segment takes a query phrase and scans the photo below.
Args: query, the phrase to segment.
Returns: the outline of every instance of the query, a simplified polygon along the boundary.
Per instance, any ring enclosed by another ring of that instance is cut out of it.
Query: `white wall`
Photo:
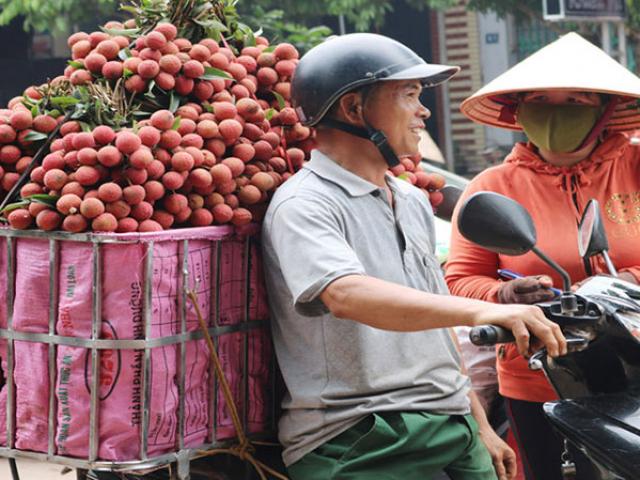
[[[510,34],[511,30],[507,20],[498,18],[495,13],[478,13],[478,25],[483,86],[509,69],[513,42]],[[512,131],[486,126],[485,131],[487,149],[502,145],[512,146],[515,140]]]

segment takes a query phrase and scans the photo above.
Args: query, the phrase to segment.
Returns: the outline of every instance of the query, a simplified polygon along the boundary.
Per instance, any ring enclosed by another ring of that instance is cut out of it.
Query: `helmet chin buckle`
[[[371,142],[373,142],[382,155],[389,167],[390,168],[394,167],[400,164],[399,158],[398,157],[391,147],[385,134],[380,130],[375,130],[370,127],[368,128],[369,134],[369,138]]]

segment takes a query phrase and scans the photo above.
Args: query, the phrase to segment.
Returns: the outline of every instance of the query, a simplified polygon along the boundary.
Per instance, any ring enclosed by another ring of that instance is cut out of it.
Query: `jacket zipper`
[[[577,181],[575,175],[572,175],[570,178],[571,187],[570,190],[573,202],[577,212],[580,217],[580,213],[581,215],[577,194]]]

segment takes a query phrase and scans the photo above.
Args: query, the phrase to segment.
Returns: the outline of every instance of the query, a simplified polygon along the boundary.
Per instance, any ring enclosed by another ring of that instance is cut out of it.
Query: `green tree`
[[[254,0],[245,2],[241,1],[238,5],[240,13],[251,14],[259,6],[263,11],[280,10],[286,12],[287,19],[293,22],[308,23],[310,19],[316,19],[328,16],[336,16],[343,15],[348,22],[358,31],[366,31],[379,28],[383,25],[387,14],[393,10],[393,5],[398,1],[388,0],[320,0],[313,2],[304,2],[297,0]],[[453,5],[456,0],[401,0],[418,9],[423,9],[427,7],[442,8]]]
[[[305,2],[298,0],[221,0],[222,3],[235,6],[241,14],[260,19],[260,12],[279,11],[286,12],[286,19],[282,16],[282,21],[290,24],[305,25],[317,18],[341,15],[358,30],[363,31],[377,28],[383,25],[386,14],[393,10],[394,0],[317,0],[313,2]],[[0,0],[0,25],[4,25],[17,17],[23,17],[27,28],[38,30],[50,30],[54,27],[64,31],[70,25],[98,17],[117,13],[119,0]],[[455,0],[402,0],[417,8],[434,7],[445,7],[453,4]],[[141,4],[147,0],[140,0]]]
[[[118,8],[118,2],[113,0],[0,0],[0,26],[9,24],[14,19],[20,17],[24,19],[24,30],[45,31],[67,31],[72,25],[108,15],[115,15]]]
[[[295,44],[303,51],[316,44],[332,32],[325,27],[318,26],[325,18],[341,16],[358,31],[369,31],[379,29],[397,2],[401,1],[417,9],[432,8],[445,8],[455,4],[458,0],[318,0],[311,2],[296,0],[208,0],[238,10],[241,21],[255,30],[262,29],[268,36],[276,41],[289,41]],[[0,25],[5,25],[17,17],[23,17],[25,28],[38,31],[51,30],[68,31],[71,26],[99,18],[118,18],[119,0],[0,0]],[[518,20],[542,19],[541,0],[469,0],[468,8],[480,11],[495,11],[500,15],[513,14]],[[633,40],[640,41],[640,0],[626,0],[628,9],[627,30]],[[578,30],[590,38],[597,38],[597,29],[591,24],[564,24],[547,23],[548,27],[560,34],[569,30]],[[136,0],[140,4],[149,4],[157,0]],[[188,2],[192,0],[159,0],[169,2]]]

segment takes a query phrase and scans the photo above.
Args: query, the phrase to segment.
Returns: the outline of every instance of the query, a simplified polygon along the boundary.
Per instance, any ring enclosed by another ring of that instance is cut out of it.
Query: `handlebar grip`
[[[507,343],[515,341],[515,338],[509,329],[493,325],[485,325],[481,326],[473,327],[469,333],[469,337],[472,343],[477,346],[490,346],[499,343]]]

